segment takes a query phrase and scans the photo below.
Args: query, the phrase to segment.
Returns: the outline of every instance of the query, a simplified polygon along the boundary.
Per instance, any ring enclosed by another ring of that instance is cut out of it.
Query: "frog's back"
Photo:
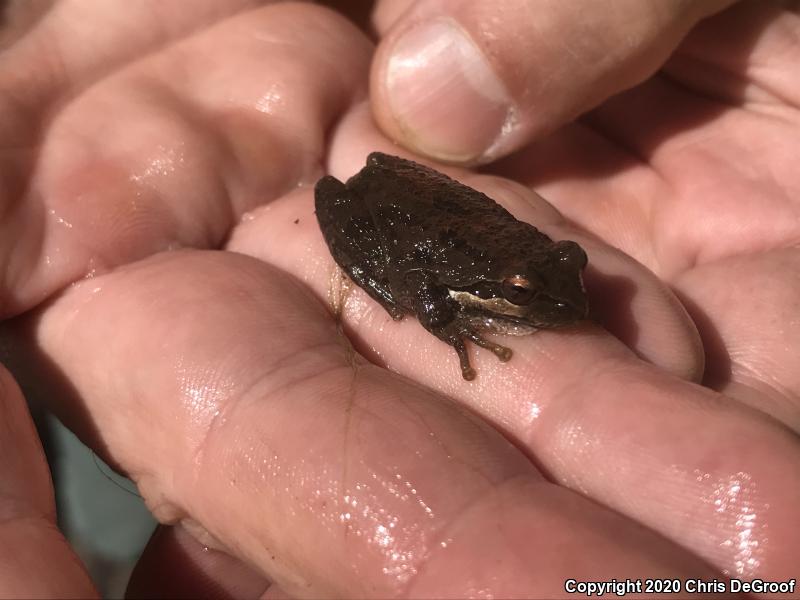
[[[509,213],[489,197],[437,171],[412,161],[380,153],[374,152],[368,156],[366,167],[348,182],[348,187],[353,186],[372,207],[396,206],[399,212],[405,211],[421,216],[420,221],[438,225],[453,224],[483,218],[493,221],[517,221]]]
[[[465,284],[475,279],[476,272],[490,277],[501,266],[507,268],[510,261],[533,257],[551,244],[550,239],[530,225],[520,222],[491,198],[432,169],[408,160],[379,153],[371,153],[364,169],[348,181],[348,186],[363,198],[384,241],[394,247],[392,253],[399,268],[428,268],[448,275],[451,281],[462,279]],[[470,265],[469,271],[463,270],[466,264]]]

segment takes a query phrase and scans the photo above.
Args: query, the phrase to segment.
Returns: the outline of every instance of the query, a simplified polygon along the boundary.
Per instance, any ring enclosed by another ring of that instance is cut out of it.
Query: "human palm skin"
[[[516,352],[506,365],[480,349],[472,354],[479,376],[472,384],[462,381],[449,349],[408,319],[398,324],[337,274],[314,219],[311,184],[325,172],[347,178],[371,149],[400,153],[374,128],[365,103],[371,44],[344,18],[320,7],[208,1],[191,11],[138,2],[93,16],[92,36],[80,27],[86,3],[62,2],[0,55],[3,156],[0,226],[2,361],[94,450],[132,477],[159,521],[177,525],[148,550],[179,573],[197,572],[232,595],[349,596],[545,596],[563,594],[563,580],[661,577],[789,579],[794,576],[800,467],[798,197],[798,102],[796,14],[742,5],[701,24],[654,77],[489,169],[522,183],[451,169],[453,176],[483,191],[556,239],[576,239],[589,253],[587,284],[594,320],[577,328],[503,340]],[[0,387],[4,417],[0,573],[4,589],[28,596],[92,590],[52,523],[53,506],[46,469],[19,391],[6,373]],[[157,592],[147,554],[132,586]]]

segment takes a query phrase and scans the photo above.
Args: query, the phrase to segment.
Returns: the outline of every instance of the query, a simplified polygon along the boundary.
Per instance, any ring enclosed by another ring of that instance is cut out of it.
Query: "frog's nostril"
[[[585,318],[588,306],[586,302],[577,301],[573,302],[569,301],[557,301],[553,303],[554,312],[564,318],[572,320]]]

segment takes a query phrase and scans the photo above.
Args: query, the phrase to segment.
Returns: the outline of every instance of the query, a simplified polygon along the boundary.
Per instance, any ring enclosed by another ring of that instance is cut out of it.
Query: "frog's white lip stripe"
[[[508,320],[508,327],[528,328],[535,330],[544,328],[548,329],[561,326],[557,323],[539,321],[536,316],[529,312],[529,307],[513,304],[502,298],[484,299],[465,291],[449,290],[449,295],[463,307],[477,309],[487,312],[494,316],[495,321]],[[485,327],[500,332],[506,331],[498,325]],[[529,331],[524,331],[515,335],[519,335],[529,333]],[[515,333],[509,330],[509,334],[514,335]],[[484,316],[483,319],[492,318]]]
[[[484,299],[465,291],[449,290],[449,296],[463,306],[484,309],[496,314],[522,318],[527,315],[527,307],[513,304],[502,298],[496,298]]]

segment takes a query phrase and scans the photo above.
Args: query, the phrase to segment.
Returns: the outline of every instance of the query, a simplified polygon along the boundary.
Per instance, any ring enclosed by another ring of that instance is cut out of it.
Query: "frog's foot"
[[[487,349],[494,353],[501,362],[507,362],[512,356],[512,350],[504,346],[493,343],[484,339],[474,332],[468,331],[464,333],[464,334],[468,339],[480,347]]]
[[[512,354],[511,349],[488,341],[473,332],[463,332],[463,336],[479,346],[487,349],[494,353],[500,361],[505,362],[511,358]],[[463,378],[468,381],[474,380],[476,376],[476,371],[471,367],[467,349],[463,339],[459,337],[450,342],[456,351],[458,355]]]
[[[464,343],[461,339],[457,339],[451,342],[452,345],[458,354],[462,375],[465,380],[470,381],[474,380],[476,376],[476,371],[471,367],[466,347]]]

